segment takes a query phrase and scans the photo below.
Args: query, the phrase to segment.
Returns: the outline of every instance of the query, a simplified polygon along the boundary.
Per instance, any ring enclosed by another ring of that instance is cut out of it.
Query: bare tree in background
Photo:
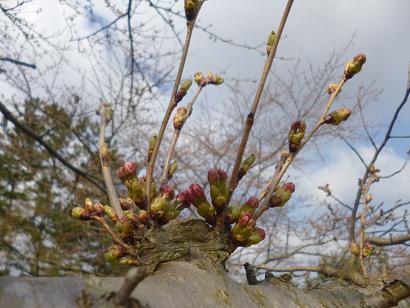
[[[143,25],[133,26],[133,17],[139,9],[151,8],[160,17],[166,19],[164,13],[180,16],[172,7],[165,9],[160,2],[128,1],[124,8],[106,0],[105,5],[114,18],[90,34],[79,35],[74,20],[83,16],[99,20],[91,4],[83,7],[81,2],[64,2],[75,14],[68,26],[80,52],[89,56],[94,79],[86,81],[100,91],[102,101],[97,111],[100,118],[97,162],[101,163],[104,187],[100,188],[101,179],[86,173],[66,159],[71,153],[60,150],[43,137],[48,135],[14,116],[4,104],[0,105],[4,118],[75,174],[101,190],[102,196],[87,195],[83,206],[76,206],[70,212],[74,219],[90,221],[91,226],[100,225],[112,238],[113,245],[106,249],[105,259],[124,265],[134,266],[116,294],[97,300],[98,288],[89,290],[94,301],[112,299],[116,305],[140,305],[129,297],[135,288],[140,304],[163,306],[170,303],[175,305],[204,306],[217,303],[223,306],[292,305],[302,302],[308,306],[353,305],[361,304],[378,307],[393,306],[410,295],[410,288],[407,274],[390,283],[392,270],[406,265],[406,249],[400,247],[390,251],[383,247],[403,245],[408,241],[407,211],[401,211],[409,202],[398,201],[394,206],[373,205],[371,186],[384,177],[393,176],[404,169],[405,165],[390,175],[380,175],[376,161],[388,141],[393,137],[392,130],[402,108],[407,101],[410,88],[394,114],[382,143],[378,146],[371,135],[363,115],[363,103],[377,97],[378,90],[361,88],[354,109],[332,108],[346,82],[359,72],[367,59],[361,53],[343,67],[344,52],[334,56],[317,72],[312,69],[306,73],[299,73],[298,65],[290,70],[289,81],[276,74],[268,92],[264,91],[281,36],[293,2],[289,0],[276,33],[272,32],[268,39],[266,60],[249,112],[249,100],[236,96],[226,108],[206,113],[194,128],[189,129],[186,140],[180,140],[186,132],[185,124],[190,117],[202,92],[225,82],[218,74],[195,74],[192,80],[183,80],[183,73],[192,35],[197,30],[208,31],[202,27],[196,28],[195,23],[204,1],[186,0],[185,5],[186,30],[180,60],[168,105],[157,134],[143,135],[151,123],[139,121],[150,113],[143,109],[144,102],[158,99],[170,70],[157,80],[161,53],[150,55],[145,48],[152,42],[134,44],[137,38],[146,38]],[[299,153],[310,146],[313,153],[320,153],[313,141],[319,135],[324,139],[339,136],[363,163],[366,171],[360,181],[354,204],[348,204],[333,193],[328,185],[319,188],[335,201],[304,222],[292,217],[290,207],[285,206],[295,190],[295,184],[287,180],[288,169],[299,161]],[[256,279],[254,268],[280,272],[315,272],[351,283],[351,289],[332,280],[331,284],[310,286],[309,290],[301,291],[291,284],[291,276],[274,277],[268,272],[264,281]],[[351,142],[349,129],[340,129],[352,112],[359,117],[350,129],[362,124],[375,152],[370,162],[366,162]],[[237,285],[224,277],[223,266],[230,255],[231,267],[253,259],[253,265],[245,264],[247,282],[255,287]],[[32,82],[25,72],[3,70],[7,80],[32,100]],[[128,161],[119,168],[118,176],[127,190],[119,188],[111,175],[121,157],[111,149],[116,146],[121,154],[131,150],[137,153],[139,161]],[[2,7],[3,14],[22,32],[30,26],[16,18],[15,11],[27,3],[20,1],[16,7]],[[56,77],[67,50],[51,43],[51,38],[36,32],[38,44],[51,44],[60,58],[53,71]],[[168,275],[190,295],[184,298],[177,296],[178,288],[162,292],[157,291],[168,286]],[[52,102],[56,101],[55,76],[50,83],[42,76],[44,90]],[[134,143],[145,145],[136,150],[129,146],[129,132],[138,130],[139,134]],[[18,67],[35,68],[16,57],[8,56],[6,61]],[[292,265],[298,256],[308,256],[316,265]],[[193,213],[203,219],[181,219],[180,213],[190,206]],[[87,145],[72,125],[66,125],[78,142]],[[188,103],[183,100],[194,82],[195,93]],[[101,65],[104,59],[114,60],[119,65]],[[178,38],[179,34],[170,21],[165,23]],[[167,127],[173,115],[173,129],[167,135]],[[184,191],[181,183],[188,181],[189,188]],[[92,150],[85,154],[96,160]],[[190,149],[178,152],[178,145]],[[210,201],[203,190],[210,190]],[[83,304],[90,303],[84,293]],[[22,88],[18,78],[26,80]],[[202,179],[208,169],[208,181]],[[293,245],[295,238],[303,244]],[[98,50],[108,42],[110,47]]]

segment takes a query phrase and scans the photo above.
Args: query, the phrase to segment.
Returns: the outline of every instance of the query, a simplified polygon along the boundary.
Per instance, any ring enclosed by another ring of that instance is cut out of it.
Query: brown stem
[[[238,175],[240,167],[243,157],[247,142],[249,138],[250,133],[253,126],[255,114],[257,110],[267,78],[273,62],[281,36],[293,3],[293,0],[288,0],[287,4],[282,17],[272,48],[265,62],[264,68],[262,74],[254,99],[250,112],[247,117],[240,144],[237,154],[232,172],[229,183],[229,195],[228,199],[230,199],[238,183]]]
[[[110,203],[120,220],[123,216],[124,218],[124,213],[120,205],[119,199],[113,183],[110,167],[109,157],[108,150],[108,146],[105,140],[105,135],[106,127],[109,121],[106,116],[107,106],[101,103],[100,110],[100,114],[101,120],[100,124],[99,147],[100,159],[102,170],[102,172],[107,191]]]
[[[196,92],[194,96],[190,102],[187,106],[187,117],[184,122],[181,128],[177,129],[174,130],[173,138],[172,139],[165,163],[165,165],[163,171],[161,182],[162,185],[166,184],[169,180],[168,176],[172,158],[175,148],[176,145],[180,135],[180,133],[187,120],[190,116],[191,115],[193,106],[203,88],[203,86],[199,86],[201,87],[198,87]]]
[[[166,112],[162,121],[160,129],[157,135],[157,140],[150,160],[147,167],[146,193],[147,205],[147,211],[150,212],[150,206],[151,186],[153,179],[153,175],[156,161],[161,143],[168,123],[170,117],[177,104],[175,101],[175,97],[180,83],[186,60],[196,18],[195,19],[191,21],[187,22],[187,30],[184,44],[181,58],[172,93]],[[203,3],[201,0],[197,15]]]
[[[121,246],[127,250],[127,251],[131,251],[132,249],[133,248],[129,245],[123,242],[119,236],[113,231],[104,218],[97,216],[91,216],[91,220],[92,219],[100,223],[103,228],[109,233],[112,238],[114,243]]]

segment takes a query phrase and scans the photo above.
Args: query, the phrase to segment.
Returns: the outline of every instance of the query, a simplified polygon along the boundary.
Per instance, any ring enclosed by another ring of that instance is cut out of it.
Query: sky
[[[384,128],[404,94],[410,58],[410,20],[408,14],[410,10],[410,0],[311,0],[294,2],[278,51],[278,56],[289,60],[276,60],[273,69],[283,73],[286,65],[292,65],[296,59],[301,59],[303,65],[311,63],[314,68],[324,62],[333,51],[338,51],[345,47],[354,34],[353,45],[346,54],[346,62],[358,53],[366,53],[367,61],[362,72],[345,86],[344,93],[348,104],[353,102],[354,94],[359,86],[375,80],[376,87],[383,90],[379,100],[371,103],[366,112],[367,118],[383,125],[374,138],[379,142],[383,136]],[[209,28],[214,33],[237,43],[257,46],[264,43],[270,30],[277,29],[286,1],[256,0],[207,0],[201,12],[199,20],[200,24]],[[265,57],[254,51],[236,47],[219,41],[213,42],[206,33],[195,31],[184,75],[189,76],[199,70],[203,71],[224,72],[226,78],[258,79],[261,73]],[[296,170],[291,172],[303,182],[305,191],[319,198],[324,197],[316,187],[329,182],[338,194],[351,197],[357,186],[357,179],[363,172],[357,159],[342,143],[336,142],[321,149],[329,159],[325,163],[319,162],[307,169],[305,174],[298,174]],[[24,16],[33,20],[40,29],[62,29],[66,26],[65,18],[70,14],[55,1],[35,0],[28,4]],[[381,158],[382,169],[388,172],[400,168],[406,157],[406,153],[410,148],[410,139],[400,139],[389,144]],[[410,168],[406,168],[400,176],[386,182],[380,197],[392,202],[398,197],[410,199],[410,193],[402,187],[408,186],[410,178]],[[112,16],[107,15],[102,1],[89,18],[78,24],[78,30],[84,34],[90,33],[108,21],[112,20]],[[410,107],[406,105],[398,121],[394,135],[410,135]],[[226,88],[216,91],[207,91],[206,100],[211,101],[222,102],[230,97],[232,93]],[[78,80],[74,72],[68,70],[59,78],[68,84],[75,84]],[[366,158],[370,158],[371,145],[361,144],[359,150]],[[253,83],[243,83],[243,90],[252,93],[257,86]],[[175,40],[166,42],[164,48],[172,49],[178,46]],[[184,25],[183,20],[175,20],[176,24],[181,30]],[[82,61],[75,53],[69,57]],[[0,90],[4,93],[10,89],[4,89],[0,83]],[[164,4],[174,2],[166,0]],[[62,34],[61,39],[68,38]],[[142,6],[141,10],[148,9]],[[37,13],[39,7],[42,11]]]

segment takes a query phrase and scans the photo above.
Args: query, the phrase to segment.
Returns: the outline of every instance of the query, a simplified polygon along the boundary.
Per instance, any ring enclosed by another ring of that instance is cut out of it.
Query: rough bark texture
[[[125,305],[132,307],[161,307],[174,308],[227,307],[249,308],[255,307],[392,307],[400,301],[400,307],[410,307],[410,303],[402,300],[410,295],[410,281],[396,281],[385,287],[371,290],[333,281],[327,281],[310,290],[303,290],[295,287],[288,281],[275,277],[251,285],[239,284],[228,277],[223,266],[223,262],[235,248],[229,240],[229,235],[223,230],[212,229],[202,221],[192,221],[188,222],[169,224],[165,229],[151,229],[139,241],[135,257],[150,274],[138,284],[132,295],[132,299]],[[123,284],[124,278],[106,277],[64,277],[42,278],[20,277],[0,277],[0,307],[115,307],[115,295]]]
[[[161,265],[156,272],[142,281],[134,291],[131,306],[136,307],[227,307],[334,307],[391,307],[395,303],[382,291],[376,291],[346,286],[333,282],[327,282],[312,290],[303,290],[294,288],[291,284],[277,280],[266,281],[254,286],[239,284],[229,278],[224,274],[222,269],[202,268],[194,264],[183,261],[174,261]],[[0,307],[113,307],[110,294],[118,290],[124,278],[77,277],[33,278],[29,277],[0,277]],[[402,301],[398,307],[410,307],[410,301]],[[402,291],[409,287],[403,284]]]

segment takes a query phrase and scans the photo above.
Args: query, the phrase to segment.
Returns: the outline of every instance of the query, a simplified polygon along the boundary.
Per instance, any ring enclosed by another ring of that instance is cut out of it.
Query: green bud
[[[198,72],[194,74],[194,80],[197,84],[197,85],[201,87],[206,85],[206,81],[203,74],[201,73],[203,72]]]
[[[270,207],[282,207],[288,202],[292,195],[295,190],[295,186],[293,183],[289,182],[290,183],[285,183],[278,187],[276,191],[272,197],[270,198],[269,203]]]
[[[185,81],[184,81],[177,92],[176,96],[175,97],[175,102],[177,103],[181,101],[185,96],[187,93],[189,89],[192,84],[192,80],[187,80]]]
[[[151,158],[153,152],[157,141],[157,137],[155,134],[149,141],[148,149],[147,162],[149,162]]]
[[[289,151],[294,153],[298,151],[303,140],[306,128],[306,125],[304,121],[296,121],[292,123],[291,128],[289,132],[288,138],[289,146]]]
[[[119,261],[120,264],[123,265],[138,265],[138,261],[137,261],[134,259],[128,256],[121,258]]]
[[[76,219],[83,220],[88,220],[91,218],[91,214],[86,209],[79,207],[74,207],[71,212],[71,216]]]
[[[271,32],[268,37],[266,51],[267,49],[267,54],[269,57],[269,55],[273,48],[273,46],[275,39],[276,35],[275,31],[271,31]]]
[[[181,129],[183,126],[188,116],[188,111],[186,107],[179,107],[176,112],[173,119],[173,125],[176,130]]]
[[[184,0],[184,8],[187,21],[191,21],[194,20],[198,12],[200,5],[199,0]]]
[[[230,206],[227,211],[226,220],[226,224],[230,225],[231,224],[237,222],[241,213],[241,210],[239,206]]]
[[[175,159],[171,164],[169,168],[168,175],[168,179],[171,179],[177,170],[177,162]]]
[[[346,65],[344,72],[344,77],[345,79],[349,79],[361,71],[363,65],[366,61],[366,56],[363,54],[358,54],[353,60],[348,62]]]
[[[104,211],[105,215],[106,215],[114,222],[116,222],[118,220],[118,216],[115,213],[112,207],[111,207],[107,205],[104,206]]]
[[[238,173],[238,181],[242,179],[247,173],[250,169],[256,160],[256,158],[255,154],[251,153],[242,163],[242,164]]]
[[[106,251],[104,255],[105,259],[110,262],[114,261],[120,258],[125,255],[125,253],[124,248],[118,245],[111,245]]]
[[[327,115],[324,121],[324,123],[333,125],[337,126],[338,125],[342,122],[347,120],[349,117],[351,113],[351,110],[347,108],[341,108],[339,109],[334,111]]]

